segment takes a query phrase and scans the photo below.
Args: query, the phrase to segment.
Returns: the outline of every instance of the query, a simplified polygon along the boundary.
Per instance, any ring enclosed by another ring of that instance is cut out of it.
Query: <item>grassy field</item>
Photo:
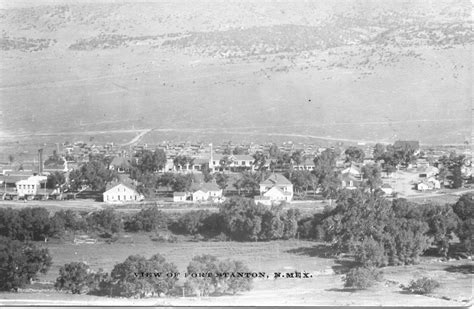
[[[43,245],[50,250],[53,257],[53,266],[47,274],[39,278],[43,282],[55,281],[60,266],[71,261],[86,261],[92,269],[102,268],[107,271],[111,270],[114,264],[122,261],[131,254],[139,254],[148,257],[159,252],[168,260],[176,264],[180,272],[185,272],[187,264],[194,255],[211,254],[224,259],[228,258],[242,260],[254,271],[263,271],[269,274],[277,272],[305,271],[311,273],[312,279],[262,279],[254,281],[254,290],[239,295],[197,299],[193,297],[138,300],[115,299],[85,296],[66,295],[52,291],[44,291],[40,294],[34,292],[13,294],[9,293],[0,294],[2,304],[25,304],[37,302],[36,304],[119,304],[164,305],[217,305],[226,304],[253,305],[257,304],[276,305],[412,305],[426,305],[455,306],[466,305],[472,298],[472,261],[462,261],[440,262],[434,257],[424,257],[422,264],[403,267],[384,267],[385,281],[368,290],[357,292],[343,290],[342,271],[345,264],[325,255],[328,251],[325,244],[307,241],[281,241],[246,243],[230,242],[197,242],[159,243],[151,241],[147,235],[129,234],[122,236],[119,241],[112,244],[76,245],[69,243],[47,243]],[[419,296],[402,293],[399,284],[408,284],[410,280],[425,275],[431,276],[441,282],[442,287],[430,296]]]

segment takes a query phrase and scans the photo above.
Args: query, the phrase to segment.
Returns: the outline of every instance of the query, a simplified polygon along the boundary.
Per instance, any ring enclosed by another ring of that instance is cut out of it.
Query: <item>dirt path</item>
[[[121,145],[124,146],[128,146],[133,145],[137,143],[147,134],[153,130],[154,129],[147,129],[142,131],[130,141],[124,144]]]

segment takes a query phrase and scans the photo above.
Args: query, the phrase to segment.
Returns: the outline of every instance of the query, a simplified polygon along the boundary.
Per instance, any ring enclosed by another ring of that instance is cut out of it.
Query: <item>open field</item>
[[[469,1],[415,1],[363,2],[338,0],[337,5],[327,5],[325,1],[302,2],[290,0],[274,4],[258,1],[194,1],[191,6],[185,1],[175,1],[76,3],[40,0],[28,6],[24,0],[16,6],[2,0],[0,49],[2,73],[0,77],[0,136],[3,141],[27,145],[45,139],[41,135],[26,137],[32,133],[59,134],[55,142],[69,132],[93,131],[98,140],[107,138],[121,143],[134,138],[116,130],[157,129],[144,137],[142,142],[150,143],[164,140],[245,141],[300,140],[322,142],[392,141],[398,139],[416,139],[424,143],[462,143],[471,138],[472,37]]]
[[[440,262],[434,257],[424,257],[422,264],[405,267],[384,267],[385,281],[366,291],[355,292],[341,290],[343,286],[341,271],[344,265],[324,255],[327,250],[325,244],[306,241],[280,241],[249,243],[227,242],[205,242],[159,243],[153,242],[145,235],[127,234],[114,244],[76,245],[68,243],[44,244],[50,251],[53,257],[53,266],[48,273],[39,279],[43,282],[54,281],[60,266],[71,261],[85,261],[94,269],[102,268],[109,272],[115,263],[123,261],[130,254],[140,254],[148,257],[158,252],[168,260],[176,264],[183,274],[192,256],[203,254],[213,254],[220,258],[229,258],[243,260],[255,271],[263,271],[269,274],[277,272],[305,271],[311,273],[313,277],[309,279],[260,279],[254,282],[254,289],[241,295],[197,299],[193,297],[136,300],[67,295],[51,291],[44,291],[40,294],[36,293],[2,293],[0,304],[27,304],[32,303],[49,305],[60,304],[116,304],[167,305],[219,305],[237,302],[241,305],[263,304],[268,305],[382,305],[416,305],[460,306],[467,305],[472,299],[472,271],[468,268],[473,264],[469,260],[446,262]],[[430,296],[420,296],[401,293],[400,284],[408,284],[410,280],[428,274],[441,282],[442,287]]]

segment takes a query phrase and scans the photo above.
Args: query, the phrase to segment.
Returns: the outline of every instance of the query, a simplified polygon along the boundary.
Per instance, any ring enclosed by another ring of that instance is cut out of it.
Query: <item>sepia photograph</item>
[[[473,132],[473,1],[465,0],[0,0],[0,306],[341,306],[472,307],[474,270],[472,243],[474,226]]]

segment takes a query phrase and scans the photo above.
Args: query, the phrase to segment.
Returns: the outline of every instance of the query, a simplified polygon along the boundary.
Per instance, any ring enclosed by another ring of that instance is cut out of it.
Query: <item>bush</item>
[[[64,228],[62,221],[52,220],[49,216],[49,212],[44,208],[36,207],[34,208],[26,208],[19,210],[9,208],[7,209],[0,209],[0,235],[13,239],[23,241],[28,240],[43,241],[49,237],[57,236]]]
[[[32,244],[25,244],[19,241],[0,237],[0,290],[5,291],[16,290],[25,286],[37,277],[38,273],[46,273],[51,265],[51,257],[47,249],[40,249]]]
[[[354,253],[355,261],[364,267],[379,267],[388,265],[388,260],[382,243],[369,238],[361,242],[354,244],[352,250]]]
[[[71,262],[61,267],[59,272],[59,276],[56,280],[55,287],[58,290],[65,290],[70,292],[74,294],[84,294],[89,292],[89,287],[93,279],[93,275],[90,270],[88,265],[84,263],[80,262]]]
[[[203,255],[201,256],[195,256],[187,267],[188,278],[185,284],[186,288],[197,296],[206,296],[214,294],[215,295],[229,293],[235,294],[237,292],[250,290],[252,286],[252,277],[240,277],[232,276],[232,274],[236,274],[239,272],[248,273],[250,272],[247,266],[240,261],[232,260],[219,261],[215,256],[209,255]],[[192,276],[189,274],[203,274],[203,276]]]
[[[431,278],[425,277],[416,280],[412,280],[408,286],[406,287],[402,287],[404,291],[409,291],[410,293],[419,294],[427,294],[433,292],[436,288],[440,287],[440,283],[435,280]]]
[[[103,234],[112,234],[121,232],[123,229],[123,224],[120,215],[110,208],[93,213],[86,218],[89,229]]]
[[[461,196],[459,200],[453,205],[453,210],[459,218],[461,222],[458,225],[456,232],[464,247],[468,252],[472,252],[472,241],[474,233],[474,194],[466,194]]]
[[[178,279],[177,277],[168,277],[167,273],[177,273],[177,267],[173,264],[166,261],[159,253],[148,259],[138,255],[130,256],[122,263],[116,264],[111,273],[111,293],[113,296],[132,297],[137,297],[141,298],[155,295],[166,294],[173,289]]]
[[[83,217],[79,214],[78,213],[71,210],[60,210],[54,214],[52,218],[53,220],[57,220],[63,222],[63,225],[65,230],[74,231],[85,230],[87,229],[87,225]]]
[[[167,229],[168,222],[168,218],[166,214],[159,210],[155,207],[150,207],[152,208],[143,209],[139,212],[131,217],[125,224],[126,230],[133,232],[144,231],[148,232],[155,231],[161,229]]]
[[[369,268],[361,267],[359,268],[355,268],[350,271],[346,275],[343,280],[344,280],[344,286],[347,288],[366,289],[372,286],[377,282],[382,280],[383,276],[381,271],[375,268]]]

